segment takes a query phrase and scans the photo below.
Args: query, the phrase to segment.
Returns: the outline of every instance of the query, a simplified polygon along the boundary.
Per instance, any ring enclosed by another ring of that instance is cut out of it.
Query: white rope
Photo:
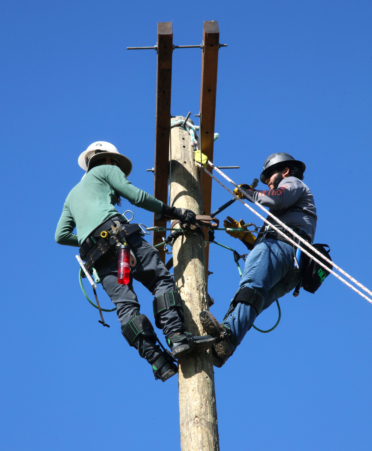
[[[203,168],[204,171],[230,193],[245,206],[271,227],[278,233],[285,237],[287,241],[298,248],[325,269],[357,293],[362,297],[372,304],[372,299],[369,298],[362,293],[340,276],[317,259],[306,250],[301,247],[301,246],[286,235],[279,229],[276,227],[237,196],[228,188],[207,170]],[[369,293],[371,292],[341,269],[331,261],[324,256],[314,248],[307,241],[303,239],[292,230],[259,204],[255,202],[258,206],[271,216],[286,229],[292,233],[295,237],[299,239],[315,252],[347,276],[359,286]],[[239,189],[239,191],[243,192],[237,185],[210,162],[208,162],[211,167],[215,169],[225,178]],[[198,162],[197,164],[202,167]]]
[[[347,277],[358,286],[366,292],[372,296],[372,292],[343,270],[339,266],[329,259],[322,254],[309,243],[304,239],[298,235],[290,228],[269,211],[266,210],[262,205],[255,201],[253,202],[266,213],[270,216],[274,218],[277,223],[278,223],[297,238],[303,243],[317,254],[326,261],[331,264],[345,276]],[[218,173],[231,183],[238,188],[240,192],[244,193],[232,180],[210,162],[208,162],[210,166],[214,168]]]

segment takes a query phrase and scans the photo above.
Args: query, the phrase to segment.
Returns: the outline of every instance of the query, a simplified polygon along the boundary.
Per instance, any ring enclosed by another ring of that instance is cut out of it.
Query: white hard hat
[[[118,152],[117,148],[113,144],[103,141],[99,141],[92,144],[84,151],[80,155],[78,159],[78,163],[81,168],[87,172],[91,169],[92,163],[102,158],[108,157],[112,157],[118,163],[120,168],[124,173],[127,177],[129,175],[132,169],[132,162],[126,157]]]

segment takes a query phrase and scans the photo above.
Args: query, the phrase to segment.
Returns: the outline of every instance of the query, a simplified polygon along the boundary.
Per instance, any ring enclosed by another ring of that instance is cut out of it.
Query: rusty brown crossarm
[[[166,204],[168,201],[169,153],[169,145],[171,114],[171,91],[172,69],[173,33],[172,22],[163,22],[158,24],[157,31],[157,46],[158,50],[157,57],[157,78],[156,111],[155,147],[154,182],[154,196]],[[153,237],[153,245],[161,243],[163,234],[162,232],[154,232]],[[154,219],[154,226],[162,227],[166,227],[166,221],[158,220]],[[160,255],[164,263],[165,255],[163,248],[159,248]]]
[[[207,156],[210,161],[214,161],[213,156],[214,142],[215,122],[217,83],[218,57],[219,47],[219,27],[217,21],[209,21],[203,23],[203,39],[204,47],[202,57],[201,93],[200,108],[200,132],[201,150]],[[203,198],[202,213],[210,215],[211,209],[212,179],[208,177],[202,177],[202,188]],[[208,275],[209,247],[207,246],[205,250],[206,271]]]

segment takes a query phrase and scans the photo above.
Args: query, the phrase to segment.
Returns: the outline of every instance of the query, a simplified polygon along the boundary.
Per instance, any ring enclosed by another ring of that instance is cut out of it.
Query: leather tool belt
[[[86,268],[90,271],[93,266],[106,254],[110,251],[114,251],[116,245],[129,236],[138,233],[143,234],[142,230],[138,224],[129,224],[122,215],[117,215],[110,218],[101,224],[89,234],[82,244],[79,250],[81,258],[85,261]]]
[[[284,242],[288,244],[292,245],[287,239],[280,234],[273,230],[267,230],[264,225],[260,231],[255,242],[255,245],[262,242],[265,239],[269,238]],[[308,235],[301,229],[297,227],[291,227],[292,230],[303,238],[310,243],[311,241]],[[278,228],[288,237],[297,243],[297,238],[293,236],[293,234],[284,229]]]

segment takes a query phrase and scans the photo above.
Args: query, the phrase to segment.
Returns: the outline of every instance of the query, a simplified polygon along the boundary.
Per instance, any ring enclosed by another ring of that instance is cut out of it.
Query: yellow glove
[[[247,231],[226,231],[229,235],[235,238],[239,239],[247,245],[248,249],[252,249],[255,242],[256,238],[250,231],[246,230]],[[224,227],[227,228],[242,228],[243,225],[244,227],[245,222],[241,219],[239,222],[228,216],[224,222]]]
[[[242,199],[245,197],[243,193],[236,188],[235,187],[234,191],[233,191],[235,195]],[[252,189],[252,186],[247,184],[240,184],[242,185],[237,185],[241,188],[245,190],[249,190]]]

